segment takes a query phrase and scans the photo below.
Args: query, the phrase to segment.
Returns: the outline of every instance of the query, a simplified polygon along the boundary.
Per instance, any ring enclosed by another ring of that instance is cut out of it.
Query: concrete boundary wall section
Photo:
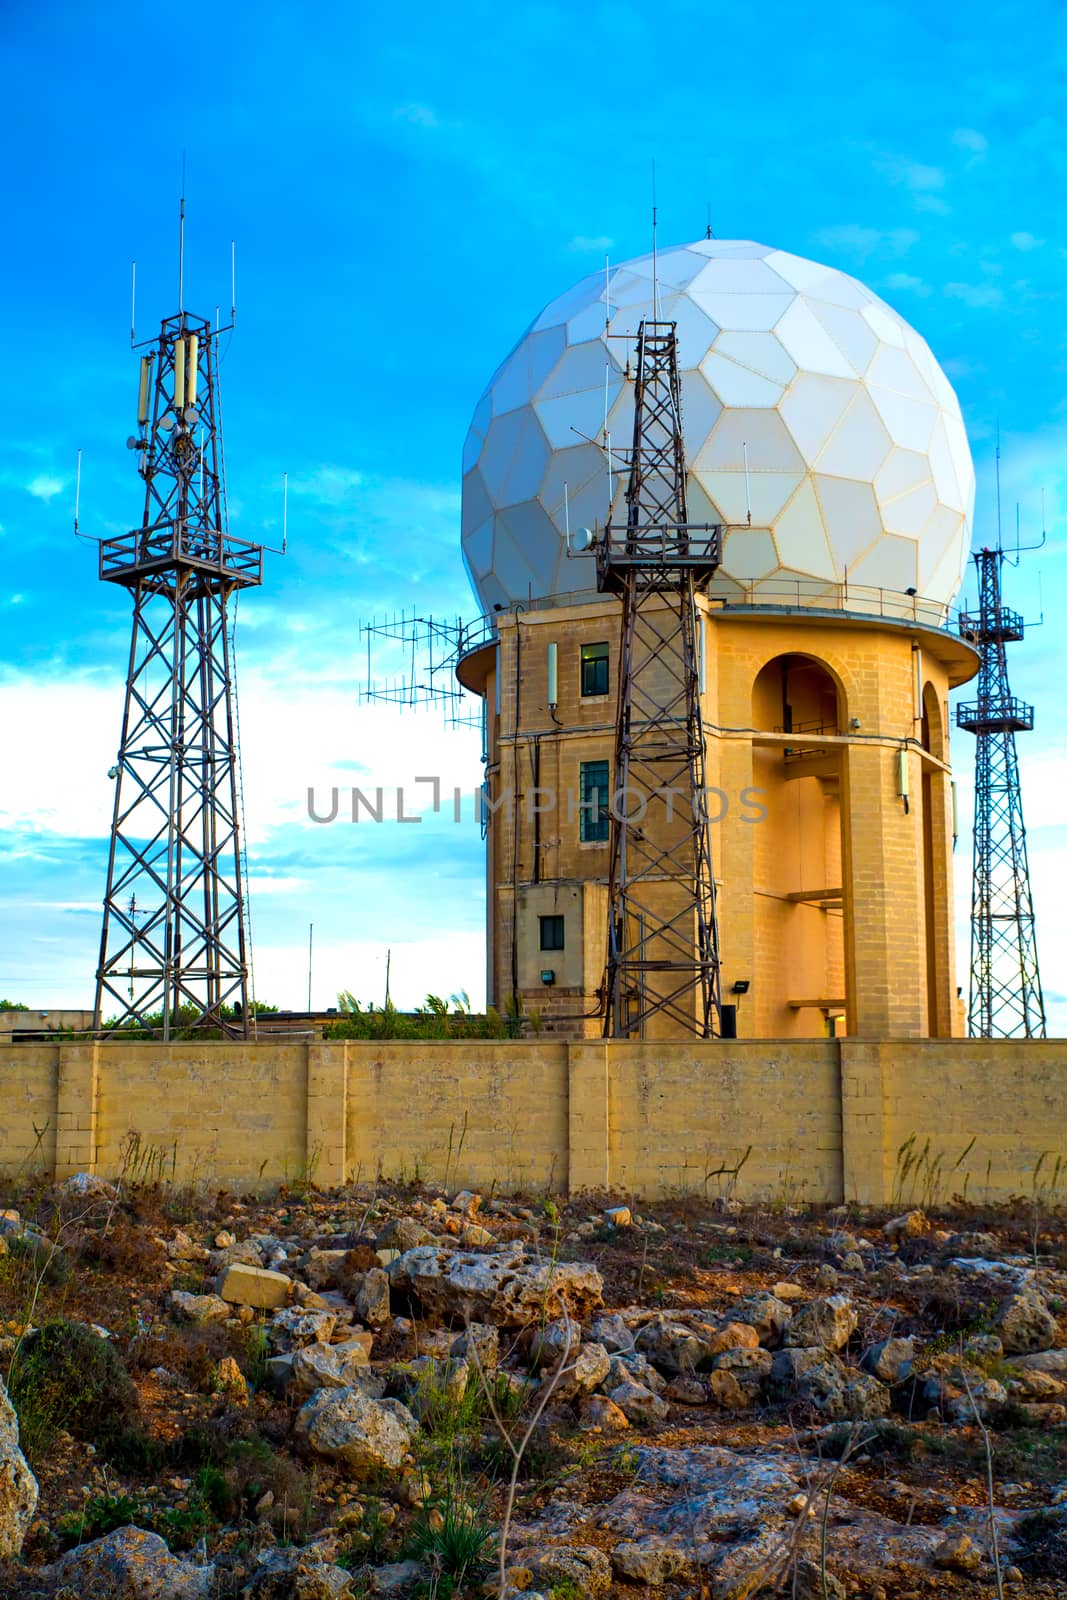
[[[337,1041],[0,1043],[0,1172],[6,1175],[132,1174],[245,1188],[310,1178],[323,1187],[380,1177],[499,1190],[603,1191],[649,1198],[685,1193],[814,1202],[935,1203],[962,1193],[979,1202],[1038,1194],[1045,1205],[1067,1197],[1067,1041],[830,1040],[700,1043],[519,1041],[345,1042]]]

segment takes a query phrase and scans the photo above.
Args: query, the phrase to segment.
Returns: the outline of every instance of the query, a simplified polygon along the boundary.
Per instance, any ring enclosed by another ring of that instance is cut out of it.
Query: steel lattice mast
[[[133,600],[133,620],[120,748],[112,774],[116,785],[95,1004],[96,1026],[155,1025],[167,1039],[175,1027],[211,1026],[242,1035],[247,1032],[249,951],[243,891],[231,597],[262,580],[262,548],[228,535],[215,351],[218,335],[209,322],[183,312],[164,320],[153,350],[142,357],[136,448],[146,490],[141,528],[100,543],[100,578],[127,588]]]
[[[981,661],[976,701],[957,707],[957,725],[976,735],[976,766],[969,1032],[971,1036],[1044,1038],[1046,1027],[1038,960],[1015,740],[1015,734],[1034,728],[1034,708],[1012,697],[1008,679],[1006,644],[1023,638],[1023,617],[1003,606],[1001,596],[1002,548],[982,550],[974,555],[979,577],[979,611],[960,615],[960,630],[979,649]]]
[[[609,524],[596,546],[599,588],[622,596],[622,626],[610,844],[608,955],[604,999],[604,1033],[612,1037],[644,1036],[649,1023],[658,1020],[657,1031],[712,1037],[720,1028],[719,958],[700,700],[697,595],[720,564],[722,529],[717,526],[691,526],[688,521],[675,322],[643,321],[638,332],[634,423],[625,528]]]

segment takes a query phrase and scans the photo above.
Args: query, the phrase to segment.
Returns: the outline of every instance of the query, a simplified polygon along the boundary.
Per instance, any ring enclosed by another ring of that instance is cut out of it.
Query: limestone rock
[[[673,1580],[690,1578],[694,1575],[691,1563],[685,1552],[673,1546],[640,1542],[627,1542],[616,1545],[611,1554],[612,1567],[619,1577],[644,1583],[652,1587],[659,1587]]]
[[[1028,1287],[1002,1301],[997,1313],[997,1327],[1005,1352],[1009,1354],[1026,1354],[1048,1350],[1057,1334],[1057,1324],[1040,1293],[1034,1287]]]
[[[272,1344],[277,1348],[299,1348],[308,1344],[330,1340],[338,1321],[336,1312],[319,1310],[307,1310],[301,1307],[288,1307],[277,1312],[271,1320],[269,1334]]]
[[[632,1351],[635,1347],[635,1334],[620,1313],[607,1313],[595,1319],[590,1327],[590,1337],[595,1341],[600,1343],[611,1353]]]
[[[631,1381],[639,1383],[650,1389],[657,1394],[662,1394],[665,1388],[665,1379],[639,1351],[631,1354],[616,1354],[611,1357],[609,1374],[604,1387],[609,1391],[619,1383]]]
[[[162,1537],[128,1525],[68,1553],[40,1574],[49,1587],[47,1592],[66,1591],[82,1600],[212,1600],[217,1592],[215,1567],[203,1567],[172,1557]]]
[[[795,1313],[784,1337],[786,1346],[801,1347],[819,1346],[835,1352],[844,1348],[858,1324],[858,1316],[847,1295],[833,1295],[828,1297],[815,1299]]]
[[[920,1236],[928,1230],[929,1224],[923,1212],[919,1209],[913,1209],[885,1223],[882,1230],[885,1237],[890,1240]]]
[[[355,1307],[357,1315],[362,1322],[372,1327],[382,1327],[390,1320],[390,1285],[388,1273],[380,1266],[365,1272],[355,1298]]]
[[[217,1294],[194,1294],[173,1289],[169,1296],[169,1305],[176,1316],[183,1320],[196,1324],[202,1324],[225,1320],[234,1314],[231,1306]]]
[[[69,1177],[57,1186],[58,1193],[66,1198],[82,1200],[87,1199],[113,1200],[117,1198],[117,1190],[113,1184],[99,1176],[85,1172],[80,1172]]]
[[[609,1398],[622,1410],[629,1423],[643,1425],[664,1420],[669,1414],[669,1405],[644,1385],[631,1380],[625,1380],[609,1390]]]
[[[610,1358],[603,1346],[590,1342],[582,1345],[566,1359],[561,1375],[552,1392],[553,1399],[564,1400],[591,1393],[602,1385],[610,1371]],[[547,1381],[553,1381],[550,1373]]]
[[[639,1331],[635,1341],[636,1349],[647,1357],[661,1371],[678,1374],[695,1372],[707,1355],[707,1345],[686,1325],[672,1322],[665,1316],[656,1316]]]
[[[500,1348],[500,1337],[498,1328],[491,1324],[473,1322],[451,1343],[450,1354],[454,1357],[471,1360],[472,1348],[484,1373],[493,1372],[499,1364]]]
[[[38,1497],[37,1482],[21,1451],[17,1416],[9,1399],[4,1382],[0,1378],[0,1558],[18,1556],[35,1511]]]
[[[295,1350],[292,1357],[292,1385],[297,1397],[309,1395],[322,1388],[344,1388],[357,1386],[366,1391],[359,1377],[360,1370],[368,1368],[369,1354],[365,1339],[355,1339],[337,1344],[313,1343]]]
[[[430,1230],[413,1218],[399,1217],[390,1222],[375,1238],[375,1247],[378,1252],[387,1247],[392,1247],[403,1253],[422,1246],[430,1246],[436,1243],[435,1236]]]
[[[767,1348],[775,1348],[782,1342],[793,1316],[790,1308],[774,1295],[762,1291],[740,1305],[735,1314],[735,1320],[749,1324],[755,1329],[760,1344]]]
[[[836,1358],[828,1356],[807,1369],[797,1383],[797,1393],[810,1401],[828,1420],[867,1420],[885,1415],[889,1408],[889,1396],[887,1388],[870,1375],[850,1371]]]
[[[589,1430],[598,1430],[605,1433],[610,1433],[627,1431],[630,1425],[625,1413],[617,1404],[606,1395],[595,1394],[583,1397],[580,1407],[579,1427]]]
[[[1067,1379],[1067,1347],[1056,1349],[1046,1349],[1036,1353],[1015,1357],[1010,1364],[1016,1369],[1039,1371]]]
[[[606,1208],[602,1214],[605,1222],[608,1226],[619,1228],[628,1228],[632,1226],[632,1215],[629,1207],[622,1205]]]
[[[664,1392],[668,1399],[678,1404],[693,1406],[701,1406],[708,1402],[708,1387],[702,1379],[691,1376],[679,1375],[668,1382]]]
[[[292,1281],[287,1275],[241,1262],[235,1262],[221,1270],[216,1286],[216,1292],[225,1301],[258,1309],[274,1309],[286,1306]]]
[[[320,1388],[302,1407],[296,1418],[295,1436],[313,1452],[333,1462],[350,1477],[357,1480],[382,1472],[397,1472],[418,1432],[418,1423],[405,1406],[394,1400],[377,1401],[368,1397],[359,1387],[344,1388]]]
[[[791,1302],[804,1299],[805,1292],[801,1284],[791,1281],[782,1281],[775,1284],[772,1291],[773,1296],[783,1302]]]
[[[772,1366],[772,1354],[762,1349],[743,1348],[724,1352],[717,1358],[708,1383],[709,1395],[719,1406],[732,1411],[742,1410],[758,1402]]]
[[[808,1371],[823,1363],[835,1363],[842,1376],[842,1382],[846,1381],[844,1375],[846,1370],[837,1357],[830,1354],[820,1347],[787,1347],[774,1354],[770,1376],[771,1385],[788,1394],[794,1390]]]
[[[426,1568],[420,1563],[409,1559],[373,1568],[367,1574],[366,1580],[370,1586],[369,1592],[376,1596],[400,1597],[412,1594],[416,1584],[425,1583],[427,1578]]]
[[[881,1341],[864,1352],[861,1363],[866,1370],[884,1383],[896,1383],[905,1375],[914,1357],[916,1341],[909,1337],[896,1337]]]
[[[413,1295],[428,1312],[446,1319],[470,1316],[501,1326],[537,1325],[546,1317],[559,1317],[565,1308],[573,1320],[582,1321],[602,1304],[602,1278],[595,1267],[587,1263],[556,1262],[528,1255],[520,1243],[482,1254],[451,1253],[434,1246],[421,1246],[407,1251],[389,1268],[392,1287]]]
[[[320,1560],[309,1550],[291,1549],[272,1549],[260,1553],[256,1559],[256,1568],[241,1590],[242,1600],[345,1600],[352,1592],[352,1574],[344,1569]]]
[[[248,1389],[246,1380],[233,1356],[226,1356],[218,1364],[218,1380],[221,1387],[233,1404],[243,1406],[248,1404]]]
[[[484,1248],[492,1246],[495,1242],[495,1236],[485,1227],[476,1223],[469,1223],[462,1231],[460,1236],[463,1247],[467,1249]]]
[[[531,1571],[534,1583],[550,1591],[555,1585],[569,1583],[573,1586],[571,1592],[581,1596],[585,1600],[594,1600],[609,1593],[612,1582],[611,1563],[605,1553],[594,1546],[575,1545],[544,1548],[537,1551],[517,1553],[514,1560]]]
[[[941,1542],[933,1552],[932,1559],[934,1565],[941,1569],[962,1572],[969,1572],[974,1570],[981,1564],[982,1554],[965,1532],[953,1534]]]
[[[312,1289],[341,1288],[350,1276],[346,1260],[349,1251],[342,1249],[313,1249],[304,1267],[307,1282]]]

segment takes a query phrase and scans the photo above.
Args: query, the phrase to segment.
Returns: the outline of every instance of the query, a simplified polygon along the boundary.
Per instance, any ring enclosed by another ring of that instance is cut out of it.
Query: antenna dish
[[[572,549],[577,553],[585,553],[589,551],[594,541],[594,534],[588,527],[575,529],[571,543]]]

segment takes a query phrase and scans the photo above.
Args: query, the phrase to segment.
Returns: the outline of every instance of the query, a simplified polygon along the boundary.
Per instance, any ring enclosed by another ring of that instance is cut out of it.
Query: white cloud
[[[955,129],[951,137],[951,141],[954,146],[969,153],[976,159],[984,157],[988,150],[988,140],[980,131],[966,127]]]
[[[943,189],[945,182],[945,175],[943,169],[932,165],[916,162],[904,157],[893,156],[886,159],[883,165],[892,182],[905,188],[914,193],[926,193]]]
[[[433,130],[440,129],[444,124],[433,107],[425,103],[413,102],[394,107],[393,114],[395,119],[416,127]]]
[[[930,285],[921,278],[907,273],[897,272],[889,275],[886,280],[886,287],[891,291],[912,293],[922,297],[928,297],[932,291]]]
[[[63,490],[66,480],[47,474],[37,474],[26,486],[27,492],[36,498],[48,503]]]
[[[817,243],[824,248],[841,253],[863,263],[875,255],[902,256],[920,239],[916,230],[902,228],[889,230],[880,230],[853,223],[844,223],[819,230],[815,236]]]
[[[1013,233],[1010,237],[1010,242],[1015,249],[1024,252],[1030,252],[1041,248],[1045,244],[1045,240],[1038,238],[1030,232],[1023,230]]]
[[[1004,297],[1001,289],[991,284],[974,285],[962,282],[948,282],[943,289],[947,297],[958,300],[973,309],[990,308],[1000,305]]]

